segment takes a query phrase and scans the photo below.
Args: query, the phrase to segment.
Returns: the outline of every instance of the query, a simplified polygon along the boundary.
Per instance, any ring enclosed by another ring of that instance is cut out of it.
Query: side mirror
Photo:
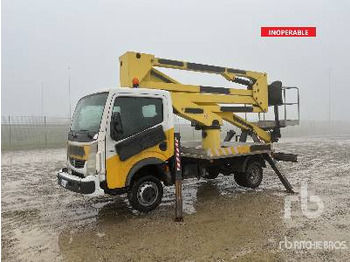
[[[110,134],[112,139],[114,140],[118,140],[123,133],[123,129],[122,125],[121,114],[118,112],[114,112],[112,115],[111,119],[110,128]]]

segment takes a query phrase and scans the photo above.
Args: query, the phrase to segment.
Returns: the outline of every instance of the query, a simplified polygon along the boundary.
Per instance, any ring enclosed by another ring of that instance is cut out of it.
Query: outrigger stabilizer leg
[[[278,169],[275,163],[270,154],[264,154],[264,159],[269,163],[271,167],[277,175],[280,180],[284,186],[286,188],[287,192],[291,193],[295,193],[291,185],[287,179]]]
[[[182,194],[182,175],[181,158],[181,154],[180,149],[181,151],[180,140],[180,136],[179,132],[174,134],[175,138],[174,141],[175,145],[174,147],[175,153],[174,160],[175,180],[175,221],[178,222],[182,222],[183,220],[183,212],[182,207],[183,209]]]

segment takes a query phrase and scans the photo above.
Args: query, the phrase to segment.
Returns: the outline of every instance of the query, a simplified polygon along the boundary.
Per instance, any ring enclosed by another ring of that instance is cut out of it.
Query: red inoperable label
[[[316,37],[316,27],[261,27],[261,37]]]

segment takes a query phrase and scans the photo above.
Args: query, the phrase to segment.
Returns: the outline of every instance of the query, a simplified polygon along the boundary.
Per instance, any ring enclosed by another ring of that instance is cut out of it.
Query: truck
[[[281,81],[268,82],[266,73],[160,58],[153,55],[136,52],[127,52],[119,58],[121,87],[102,90],[83,97],[78,101],[72,117],[67,146],[67,166],[58,172],[58,184],[68,190],[90,196],[126,194],[131,207],[142,212],[154,210],[161,202],[163,194],[163,186],[175,185],[177,218],[182,218],[182,179],[194,178],[215,179],[219,174],[232,175],[239,186],[250,188],[258,188],[263,178],[263,169],[270,165],[288,191],[293,192],[292,187],[286,178],[277,168],[276,161],[297,161],[296,155],[277,152],[273,150],[273,143],[277,142],[281,136],[281,128],[299,124],[300,118],[299,88],[295,87],[284,87]],[[220,75],[238,87],[230,87],[183,84],[161,71],[160,68],[173,69]],[[175,132],[174,120],[176,116],[190,121],[192,127],[201,133],[201,141],[181,141],[181,132]],[[297,107],[297,119],[287,119],[287,110],[289,106]],[[297,102],[286,102],[287,93],[296,90],[297,94]],[[265,118],[269,108],[273,108],[274,117],[271,121]],[[223,139],[223,124],[236,128],[229,130]],[[257,114],[259,118],[254,122],[247,119],[247,114]],[[280,117],[280,109],[284,109],[284,117]]]

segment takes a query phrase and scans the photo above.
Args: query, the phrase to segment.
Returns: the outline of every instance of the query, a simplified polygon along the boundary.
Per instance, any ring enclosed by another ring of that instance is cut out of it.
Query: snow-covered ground
[[[288,138],[275,145],[276,150],[298,153],[299,163],[279,163],[280,170],[286,175],[298,193],[301,184],[307,184],[308,196],[318,196],[324,205],[324,211],[317,218],[307,218],[301,210],[300,194],[295,195],[298,200],[292,203],[291,219],[284,219],[285,209],[285,201],[288,196],[281,184],[270,168],[265,169],[263,184],[256,190],[250,190],[237,186],[232,177],[219,176],[216,180],[210,181],[192,179],[184,182],[184,195],[185,223],[173,223],[173,213],[174,187],[166,188],[162,205],[150,214],[140,214],[131,210],[124,196],[89,198],[66,191],[57,185],[56,173],[65,163],[66,150],[60,149],[2,152],[2,260],[7,261],[105,261],[109,260],[120,261],[148,260],[171,261],[245,260],[249,261],[257,259],[268,260],[346,260],[350,254],[350,136]],[[347,249],[321,249],[301,250],[281,248],[279,242],[286,239],[290,241],[346,241]],[[309,207],[311,211],[318,207],[310,203]]]

